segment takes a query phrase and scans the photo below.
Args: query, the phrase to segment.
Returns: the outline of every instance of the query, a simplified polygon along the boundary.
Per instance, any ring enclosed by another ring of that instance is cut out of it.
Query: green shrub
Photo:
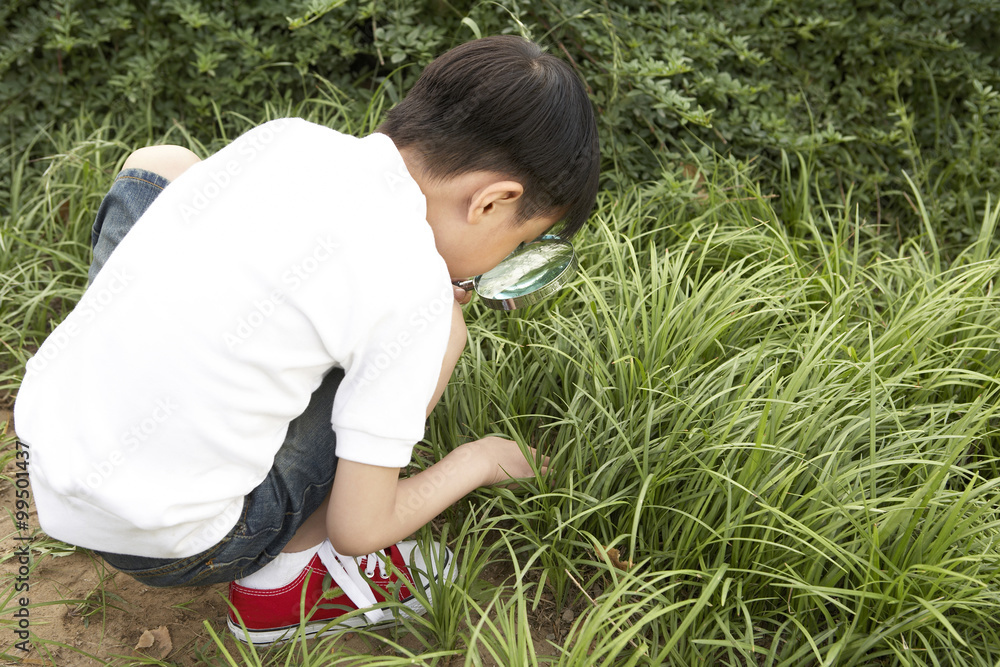
[[[668,165],[690,150],[708,158],[712,150],[744,159],[757,159],[774,174],[780,173],[783,154],[800,154],[811,168],[804,173],[792,159],[795,174],[812,173],[829,201],[840,201],[851,187],[871,218],[898,229],[899,240],[924,230],[905,197],[913,197],[901,172],[907,171],[927,198],[935,232],[958,247],[973,240],[987,192],[1000,192],[1000,95],[1000,55],[994,40],[1000,25],[1000,5],[990,0],[911,2],[895,0],[730,3],[719,1],[647,3],[630,1],[601,4],[587,0],[546,4],[547,14],[533,13],[543,25],[553,24],[551,37],[574,57],[591,86],[607,127],[605,137],[613,141],[617,178],[657,178],[656,165],[649,154],[663,156]],[[798,219],[799,207],[778,206],[787,221]]]
[[[777,191],[787,155],[792,180],[809,172],[828,201],[839,201],[850,188],[870,219],[901,241],[927,228],[911,206],[913,195],[902,173],[905,169],[924,196],[931,228],[945,245],[962,246],[973,238],[987,192],[999,192],[1000,56],[992,41],[1000,26],[1000,5],[990,0],[859,0],[855,2],[732,3],[715,0],[651,3],[628,0],[504,1],[426,0],[411,3],[331,0],[237,3],[216,0],[114,1],[78,0],[12,1],[0,8],[0,146],[19,154],[38,128],[65,125],[82,111],[143,124],[150,142],[178,123],[201,143],[229,134],[246,119],[259,122],[266,106],[287,110],[323,91],[336,91],[349,114],[362,116],[375,90],[382,86],[386,105],[398,100],[423,66],[439,53],[478,34],[521,31],[573,63],[587,81],[600,114],[608,184],[652,180],[715,153],[760,161]],[[779,214],[792,224],[800,214],[802,201],[779,202]]]

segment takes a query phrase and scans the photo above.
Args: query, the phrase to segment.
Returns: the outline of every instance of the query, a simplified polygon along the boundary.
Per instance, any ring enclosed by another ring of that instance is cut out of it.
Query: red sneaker
[[[336,619],[358,609],[368,608],[391,597],[401,602],[415,615],[423,615],[426,610],[410,591],[419,585],[430,600],[430,579],[454,578],[455,572],[448,572],[453,553],[446,547],[437,546],[445,562],[429,564],[414,541],[404,541],[379,552],[356,558],[339,555],[327,540],[297,578],[286,586],[275,589],[254,589],[231,583],[229,589],[230,610],[227,625],[238,640],[255,644],[267,644],[292,638],[299,629],[301,618],[306,617],[304,632],[306,637],[319,636],[363,627],[370,629],[394,625],[398,621],[391,610],[373,609],[340,621]],[[387,567],[386,558],[390,560],[394,568]],[[404,579],[397,578],[397,571],[403,575]],[[246,632],[240,624],[240,618],[246,628]]]

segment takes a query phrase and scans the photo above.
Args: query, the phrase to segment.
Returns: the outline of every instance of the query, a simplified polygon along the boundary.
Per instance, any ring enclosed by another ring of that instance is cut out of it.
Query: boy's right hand
[[[476,454],[476,459],[482,467],[480,486],[488,486],[509,483],[518,479],[533,477],[535,473],[525,456],[516,442],[499,437],[491,436],[461,446],[473,449]],[[545,474],[548,469],[549,457],[543,457],[540,473]],[[529,447],[530,455],[534,458],[537,450]]]

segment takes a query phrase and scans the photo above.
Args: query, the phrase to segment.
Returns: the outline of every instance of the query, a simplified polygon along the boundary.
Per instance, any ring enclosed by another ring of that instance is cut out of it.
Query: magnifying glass
[[[487,307],[498,310],[510,311],[537,303],[561,288],[575,275],[578,265],[572,245],[567,241],[555,236],[544,236],[517,249],[491,270],[472,279],[456,281],[455,285],[469,291],[474,291],[480,296]]]

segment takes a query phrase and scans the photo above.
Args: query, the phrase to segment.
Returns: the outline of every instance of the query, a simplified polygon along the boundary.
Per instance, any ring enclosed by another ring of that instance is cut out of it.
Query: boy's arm
[[[399,480],[399,469],[368,465],[343,459],[339,460],[326,520],[328,537],[336,550],[345,555],[363,555],[385,547],[406,538],[454,502],[480,486],[495,484],[511,478],[529,477],[534,473],[515,442],[495,437],[491,437],[461,445],[431,467],[409,478]],[[460,305],[472,297],[456,287],[456,299],[448,345],[437,387],[427,410],[428,415],[443,393],[466,342],[466,328]]]
[[[345,555],[355,556],[369,553],[400,541],[410,535],[456,501],[478,487],[533,475],[531,467],[515,442],[496,437],[489,437],[459,446],[434,465],[409,478],[398,479],[399,469],[368,465],[341,459],[338,464],[326,520],[328,537],[336,550]]]

